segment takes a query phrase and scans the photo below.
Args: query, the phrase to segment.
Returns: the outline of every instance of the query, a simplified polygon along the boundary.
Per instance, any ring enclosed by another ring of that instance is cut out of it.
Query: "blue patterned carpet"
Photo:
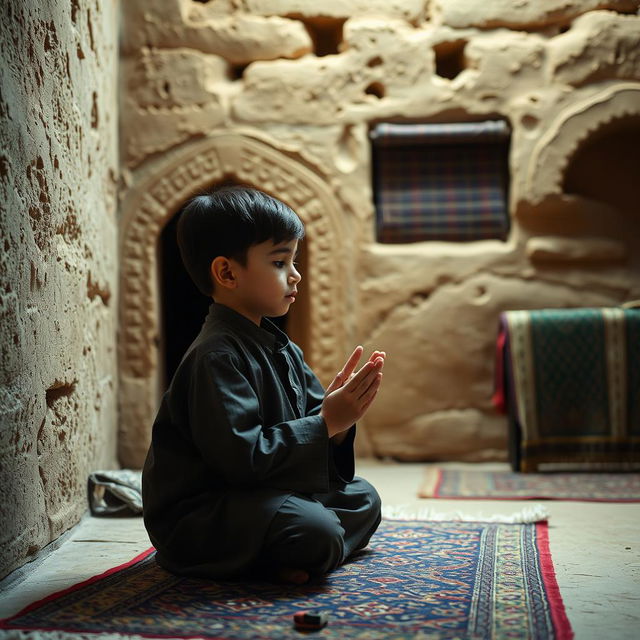
[[[308,636],[317,638],[373,640],[481,638],[511,638],[566,639],[572,636],[555,580],[549,550],[546,524],[519,524],[383,521],[367,550],[329,576],[324,582],[295,587],[259,582],[210,581],[175,577],[158,567],[151,550],[125,565],[35,604],[10,619],[0,622],[0,628],[61,630],[73,633],[116,633],[156,637],[224,639],[231,640],[261,639],[278,640]],[[319,632],[299,633],[291,626],[294,611],[301,609],[329,611],[329,625]]]

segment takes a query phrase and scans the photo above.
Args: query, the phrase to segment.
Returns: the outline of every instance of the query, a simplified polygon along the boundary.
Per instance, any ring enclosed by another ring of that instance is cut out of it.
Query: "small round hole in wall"
[[[242,64],[230,65],[229,68],[228,75],[231,80],[242,80],[244,77],[244,72],[248,66],[248,62],[247,64]]]
[[[484,305],[488,303],[490,299],[490,295],[488,291],[486,286],[482,285],[475,285],[474,297],[472,301],[475,305]]]
[[[385,98],[385,88],[383,84],[379,82],[372,82],[365,90],[366,95],[371,95],[379,99]]]

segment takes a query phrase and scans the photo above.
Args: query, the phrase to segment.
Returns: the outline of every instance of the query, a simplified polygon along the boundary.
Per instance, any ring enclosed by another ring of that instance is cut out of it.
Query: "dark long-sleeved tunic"
[[[354,479],[353,427],[340,447],[330,443],[325,422],[319,413],[325,391],[304,360],[301,350],[266,318],[260,327],[228,307],[213,303],[202,329],[184,357],[163,399],[153,427],[152,441],[143,470],[144,521],[160,563],[169,570],[185,574],[218,577],[230,576],[248,570],[259,554],[267,530],[276,512],[291,494],[327,493],[334,487]]]

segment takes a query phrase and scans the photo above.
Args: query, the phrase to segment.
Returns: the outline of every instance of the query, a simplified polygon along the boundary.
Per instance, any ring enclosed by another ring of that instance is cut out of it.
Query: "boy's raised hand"
[[[352,376],[364,350],[362,346],[357,346],[339,373],[335,377],[326,390],[327,394],[341,387]],[[373,362],[376,358],[380,357],[384,360],[386,356],[385,352],[376,350],[371,354],[369,361]]]
[[[382,370],[386,353],[378,351],[374,351],[369,359],[357,373],[353,373],[363,353],[363,348],[359,345],[351,355],[340,372],[336,376],[327,389],[320,413],[325,420],[330,437],[343,432],[355,423],[366,411],[377,394],[382,378]]]

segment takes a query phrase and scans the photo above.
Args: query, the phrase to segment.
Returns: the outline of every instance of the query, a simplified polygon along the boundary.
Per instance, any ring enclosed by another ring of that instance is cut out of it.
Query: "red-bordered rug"
[[[265,582],[213,581],[176,577],[158,567],[151,549],[125,564],[29,606],[15,616],[0,622],[0,628],[63,632],[70,634],[103,633],[157,637],[239,640],[252,639],[279,640],[302,637],[292,626],[292,615],[296,610],[329,611],[329,625],[312,636],[321,638],[371,640],[431,638],[537,638],[564,640],[573,636],[559,593],[549,549],[547,523],[512,524],[453,522],[383,521],[367,550],[320,582],[301,586],[285,586]]]
[[[418,492],[419,497],[426,498],[467,499],[548,499],[609,502],[640,502],[640,473],[519,473],[504,471],[467,470],[431,467],[426,470],[423,483]]]

